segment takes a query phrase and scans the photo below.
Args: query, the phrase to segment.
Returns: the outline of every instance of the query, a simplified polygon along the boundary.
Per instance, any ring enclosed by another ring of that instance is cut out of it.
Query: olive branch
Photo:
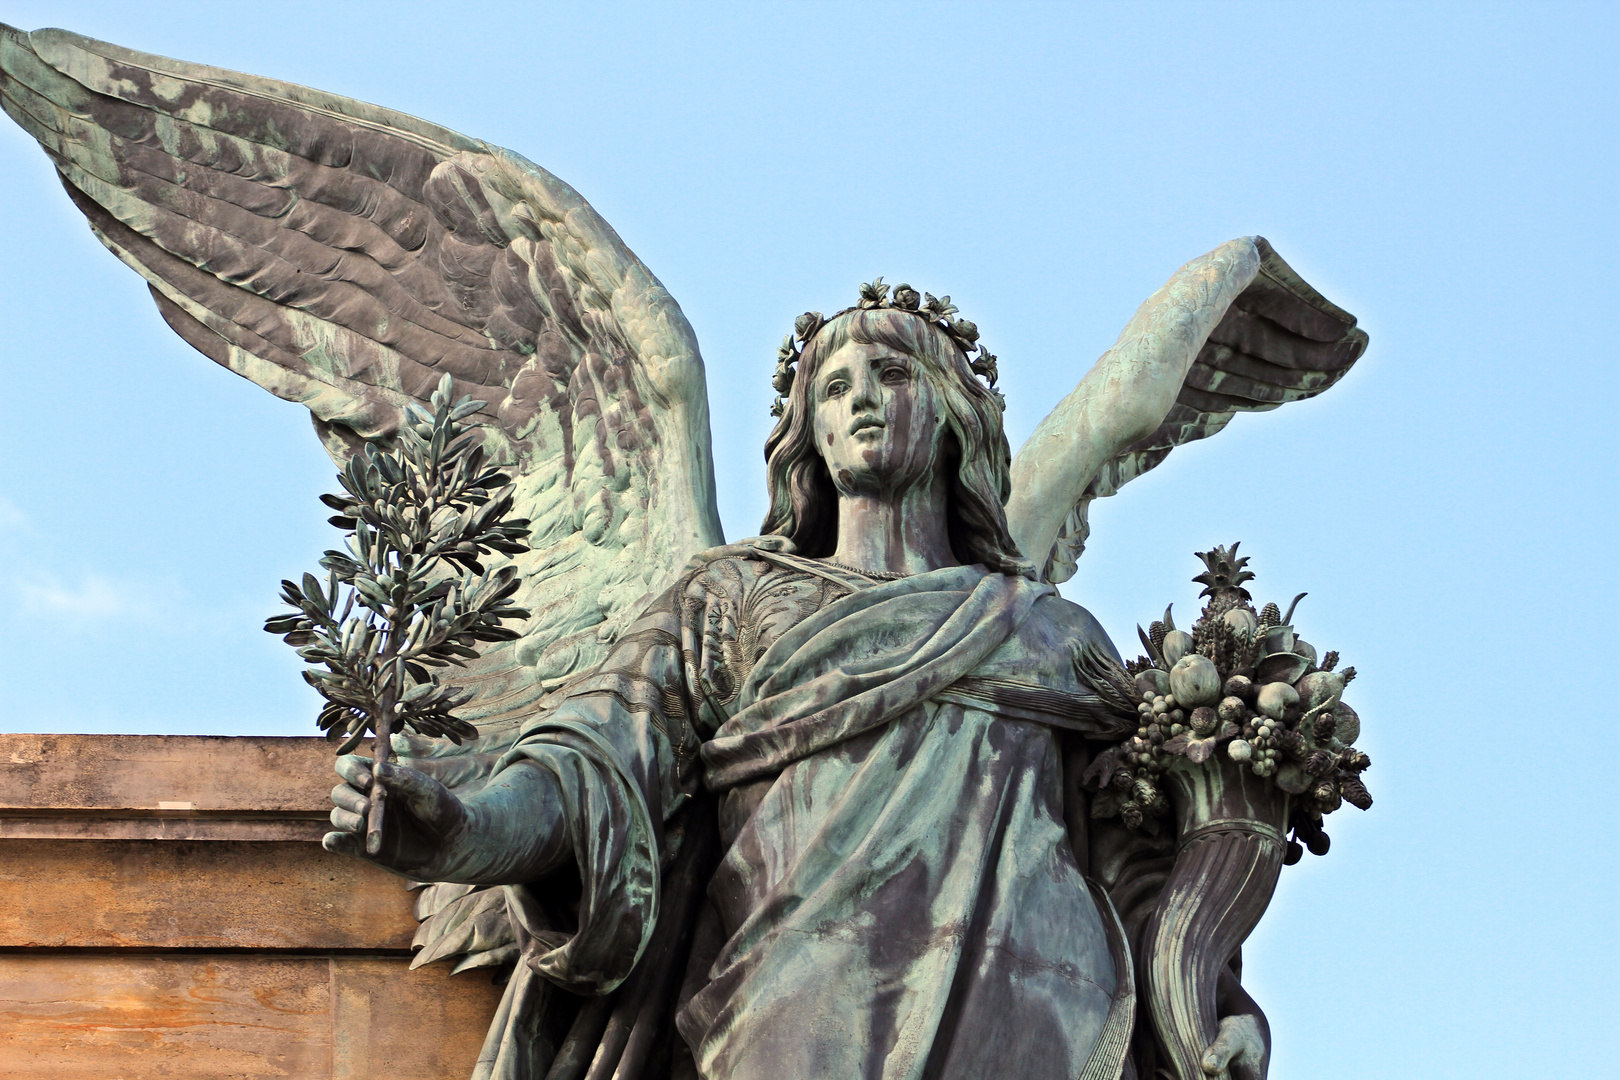
[[[316,721],[343,754],[353,751],[369,731],[375,735],[374,762],[388,761],[391,734],[406,729],[459,743],[478,731],[454,712],[473,698],[473,691],[440,684],[432,671],[478,657],[478,643],[510,641],[520,636],[501,622],[530,617],[510,600],[521,584],[513,565],[487,572],[481,560],[493,551],[507,556],[527,551],[528,520],[507,517],[515,499],[510,477],[497,468],[485,468],[485,451],[463,421],[486,404],[466,397],[451,402],[452,382],[446,374],[431,397],[432,412],[412,402],[391,449],[368,443],[337,475],[344,493],[321,495],[322,502],[338,513],[329,522],[348,531],[345,550],[327,550],[319,564],[328,571],[325,585],[313,574],[282,582],[282,601],[296,612],[267,618],[264,630],[282,636],[310,666],[301,674],[326,701]],[[384,790],[374,783],[366,840],[369,854],[380,850]]]

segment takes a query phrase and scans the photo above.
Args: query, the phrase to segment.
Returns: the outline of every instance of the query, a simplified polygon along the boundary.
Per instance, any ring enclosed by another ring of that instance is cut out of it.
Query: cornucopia
[[[1271,602],[1256,610],[1244,584],[1254,578],[1234,545],[1197,553],[1206,570],[1196,577],[1209,601],[1189,632],[1175,627],[1171,610],[1139,635],[1146,653],[1126,666],[1141,697],[1137,732],[1096,756],[1084,777],[1095,818],[1120,817],[1129,828],[1175,837],[1175,859],[1146,932],[1140,968],[1156,1036],[1167,1066],[1179,1080],[1202,1080],[1200,1057],[1217,1033],[1216,988],[1217,977],[1261,918],[1273,892],[1282,865],[1298,862],[1305,849],[1322,856],[1330,846],[1321,820],[1346,802],[1365,810],[1373,802],[1361,778],[1371,760],[1353,745],[1361,730],[1358,716],[1341,698],[1356,669],[1339,667],[1337,652],[1320,654],[1298,635],[1291,621],[1301,593],[1285,612]]]

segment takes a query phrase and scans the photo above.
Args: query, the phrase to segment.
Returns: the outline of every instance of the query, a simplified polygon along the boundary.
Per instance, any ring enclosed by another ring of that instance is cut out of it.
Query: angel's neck
[[[831,559],[846,566],[881,573],[913,574],[960,564],[951,551],[947,524],[945,484],[942,480],[895,495],[843,494],[839,496],[837,546]]]

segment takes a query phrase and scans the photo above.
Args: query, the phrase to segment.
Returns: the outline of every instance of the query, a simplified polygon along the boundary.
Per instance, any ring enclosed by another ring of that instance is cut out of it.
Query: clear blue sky
[[[1617,133],[1620,9],[1613,4],[825,5],[95,4],[7,2],[0,19],[30,29],[54,24],[139,49],[287,79],[402,109],[523,152],[578,188],[662,279],[695,325],[708,364],[722,517],[733,538],[758,529],[774,347],[800,310],[841,308],[873,274],[951,294],[999,356],[1015,446],[1176,266],[1233,236],[1261,233],[1323,293],[1361,317],[1372,347],[1344,382],[1320,399],[1237,421],[1093,509],[1093,542],[1066,594],[1094,611],[1124,649],[1167,602],[1195,611],[1194,550],[1242,538],[1262,601],[1310,591],[1295,620],[1309,639],[1354,663],[1376,807],[1332,817],[1333,852],[1287,870],[1272,910],[1246,949],[1246,981],[1272,1017],[1278,1077],[1612,1076],[1617,1008],[1614,701],[1597,691],[1615,680]],[[334,535],[315,499],[333,473],[301,411],[215,366],[168,333],[138,280],[93,241],[32,141],[0,124],[0,366],[9,414],[0,431],[0,730],[313,734],[314,705],[289,650],[258,630],[283,577],[312,566]]]

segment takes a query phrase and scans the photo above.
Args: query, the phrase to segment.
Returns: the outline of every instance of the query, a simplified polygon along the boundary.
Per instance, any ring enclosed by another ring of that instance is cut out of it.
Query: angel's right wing
[[[483,723],[515,717],[547,689],[597,661],[624,621],[664,588],[693,552],[722,542],[714,496],[704,375],[695,337],[675,302],[600,216],[566,184],[516,155],[406,115],[307,88],[126,50],[59,30],[27,33],[0,27],[0,106],[41,143],[100,241],[147,280],[162,315],[183,338],[223,366],[310,410],[329,449],[340,462],[366,438],[387,438],[409,401],[424,401],[445,372],[454,377],[455,392],[489,401],[475,418],[492,459],[516,473],[516,515],[532,518],[532,552],[516,560],[525,585],[515,601],[535,614],[517,643],[491,649],[460,681],[480,690],[467,718]]]
[[[1320,295],[1284,262],[1262,237],[1234,240],[1184,266],[1143,304],[1114,345],[1040,424],[1013,461],[1008,520],[1015,540],[1048,582],[1059,583],[1072,576],[1088,533],[1088,508],[1093,499],[1114,495],[1123,485],[1160,464],[1176,446],[1218,434],[1237,412],[1264,411],[1319,394],[1342,378],[1364,351],[1368,340],[1355,318]]]
[[[329,452],[341,463],[367,439],[388,439],[410,402],[425,402],[446,372],[456,393],[489,402],[474,418],[490,458],[515,474],[515,515],[531,519],[530,551],[513,559],[523,581],[515,602],[533,614],[517,641],[493,646],[452,679],[477,695],[460,714],[480,726],[480,738],[463,748],[419,739],[401,748],[458,791],[475,790],[545,696],[600,660],[613,640],[695,552],[723,542],[715,503],[703,365],[690,327],[673,299],[590,206],[566,184],[514,154],[409,116],[304,87],[135,52],[56,29],[27,33],[0,25],[0,106],[41,144],[99,240],[145,279],[166,322],[202,353],[277,395],[308,406]],[[436,884],[418,898],[420,962],[445,957],[462,968],[505,963],[516,950],[501,890]]]

